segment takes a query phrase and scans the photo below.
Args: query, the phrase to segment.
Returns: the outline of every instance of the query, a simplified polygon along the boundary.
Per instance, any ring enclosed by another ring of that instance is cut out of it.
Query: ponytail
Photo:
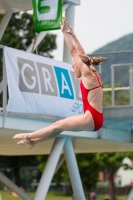
[[[108,59],[103,57],[95,58],[97,57],[93,57],[90,59],[90,63],[95,66],[99,65],[101,62],[104,62]]]
[[[88,66],[90,67],[90,65],[96,66],[100,64],[101,62],[105,62],[107,59],[108,58],[100,57],[99,58],[93,57],[91,58],[85,54],[80,54],[79,56],[84,63]]]

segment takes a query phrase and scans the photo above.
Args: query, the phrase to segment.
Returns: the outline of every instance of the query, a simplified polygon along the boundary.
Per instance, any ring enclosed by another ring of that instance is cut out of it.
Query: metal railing
[[[112,100],[112,106],[115,106],[115,92],[114,77],[114,68],[116,67],[129,66],[130,67],[129,74],[129,87],[127,88],[122,88],[124,87],[120,88],[119,89],[119,90],[128,89],[129,89],[130,98],[129,96],[130,101],[130,105],[132,105],[133,104],[132,99],[132,71],[133,63],[125,63],[123,64],[112,64],[111,67],[111,81],[112,95],[111,94]]]
[[[133,106],[133,80],[131,70],[132,72],[133,64],[133,50],[126,50],[128,51],[110,52],[105,52],[95,53],[88,55],[91,57],[105,57],[107,58],[106,62],[102,63],[100,72],[103,83],[104,98],[103,99],[103,106],[126,106],[128,105]],[[99,71],[99,67],[95,68]]]
[[[132,67],[129,71],[129,78],[130,92],[130,105],[133,106],[133,70]]]

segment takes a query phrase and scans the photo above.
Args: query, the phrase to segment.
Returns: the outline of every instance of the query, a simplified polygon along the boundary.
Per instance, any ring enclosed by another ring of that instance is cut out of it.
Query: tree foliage
[[[35,34],[35,28],[32,15],[27,13],[19,14],[21,13],[14,13],[8,25],[0,43],[2,45],[9,46],[13,48],[23,50],[25,51],[32,42]],[[43,56],[50,57],[52,58],[53,57],[51,53],[52,53],[53,50],[57,48],[56,41],[56,35],[52,34],[47,34],[42,41],[38,47],[38,53]],[[2,20],[2,15],[1,18]]]
[[[78,165],[79,166],[79,170],[81,177],[81,178],[85,192],[90,192],[94,190],[92,189],[95,189],[97,181],[98,181],[98,174],[100,167],[99,169],[99,165],[96,155],[96,153],[88,153],[86,154],[79,154],[76,156]]]
[[[133,158],[133,152],[115,152],[109,153],[105,152],[103,153],[97,153],[96,155],[98,162],[100,165],[99,164],[100,169],[104,172],[107,179],[109,183],[109,190],[110,196],[110,200],[114,200],[115,198],[115,191],[114,187],[115,189],[114,182],[114,177],[117,170],[121,165],[121,163],[123,159],[123,158],[128,157],[131,159]]]

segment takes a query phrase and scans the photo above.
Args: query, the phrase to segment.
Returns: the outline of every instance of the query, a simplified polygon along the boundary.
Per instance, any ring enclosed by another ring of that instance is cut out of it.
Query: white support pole
[[[99,71],[100,75],[102,73],[101,66],[103,65],[99,64]]]
[[[133,106],[133,70],[131,70],[131,106]]]
[[[77,163],[73,147],[72,142],[70,137],[69,136],[66,140],[64,147],[64,152],[65,156],[68,169],[69,173],[72,186],[74,194],[74,198],[77,200],[85,200],[84,192],[83,189],[80,176]]]
[[[44,32],[40,32],[37,36],[37,41],[34,47],[34,49],[33,52],[41,42],[48,32],[49,31],[42,31]],[[30,53],[32,49],[33,45],[33,44],[32,42],[28,48],[27,48],[26,52],[29,52]]]
[[[40,32],[37,36],[37,41],[34,47],[34,49],[33,52],[41,42],[46,35],[49,31],[42,31],[44,32]],[[32,42],[28,48],[27,48],[26,52],[31,52],[33,45],[33,44]],[[64,4],[62,8],[62,11],[65,11],[69,5],[70,4]]]
[[[130,105],[132,105],[132,85],[131,81],[132,77],[131,79],[132,74],[131,69],[132,69],[130,65],[129,76],[129,89],[130,87],[129,91],[130,101]]]
[[[115,66],[111,65],[111,79],[112,93],[111,95],[112,99],[112,106],[114,106],[115,102],[114,104],[115,100],[114,102],[115,97],[114,84],[114,67]]]
[[[9,179],[1,172],[0,173],[0,181],[3,183],[9,188],[17,194],[18,194],[18,197],[19,195],[22,199],[27,200],[31,200],[31,198],[25,193],[17,186]]]
[[[73,29],[74,29],[74,20],[75,10],[75,6],[76,5],[72,4],[66,9],[65,17],[66,15],[67,20],[70,24]],[[67,47],[65,41],[64,42],[63,57],[63,61],[68,63],[71,64],[72,62],[72,58],[70,52],[69,52]]]
[[[3,35],[10,20],[13,13],[13,11],[12,10],[8,10],[5,14],[0,24],[0,41]]]
[[[129,74],[129,80],[130,94],[130,105],[133,106],[133,74],[132,76],[133,71],[132,67],[130,67]]]
[[[66,138],[64,137],[59,137],[61,138],[56,138],[54,143],[49,157],[43,173],[38,187],[35,195],[34,200],[44,200],[46,196],[52,179],[57,165],[58,161],[64,145],[65,141]]]
[[[62,8],[62,12],[63,12],[67,9],[70,4],[69,3],[65,3]]]
[[[64,162],[65,158],[64,154],[62,154],[57,165],[55,172],[56,173],[62,164]]]
[[[3,91],[3,79],[0,83],[0,95]]]
[[[132,187],[128,195],[127,194],[126,200],[132,200],[133,198],[133,187]]]
[[[3,85],[2,83],[3,87],[3,112],[5,113],[6,112],[7,98],[7,76],[6,71],[5,60],[5,56],[3,52]]]

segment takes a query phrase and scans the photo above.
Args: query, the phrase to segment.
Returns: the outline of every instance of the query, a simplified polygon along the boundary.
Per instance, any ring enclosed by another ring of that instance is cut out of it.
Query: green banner
[[[62,0],[32,0],[33,13],[33,17],[34,19],[36,32],[39,32],[49,30],[53,30],[60,29],[60,23],[62,20]]]

